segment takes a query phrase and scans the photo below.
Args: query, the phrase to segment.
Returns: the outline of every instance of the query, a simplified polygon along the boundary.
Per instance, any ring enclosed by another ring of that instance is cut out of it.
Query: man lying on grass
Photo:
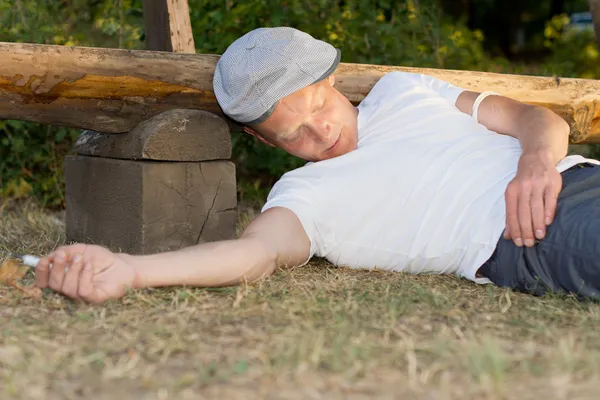
[[[577,156],[566,157],[570,126],[553,112],[486,92],[477,94],[425,75],[395,72],[383,76],[356,109],[334,86],[340,52],[330,45],[292,28],[255,29],[234,42],[220,58],[214,78],[214,90],[223,112],[245,126],[245,131],[268,145],[276,146],[310,163],[284,175],[273,188],[260,215],[250,223],[239,239],[202,244],[176,251],[144,256],[116,254],[100,246],[78,244],[62,247],[42,259],[36,269],[36,284],[91,303],[122,297],[127,289],[176,285],[223,286],[258,280],[273,273],[279,267],[303,266],[313,256],[324,257],[333,264],[359,268],[377,268],[414,273],[456,274],[479,283],[492,283],[532,293],[567,292],[598,299],[600,284],[600,162]]]

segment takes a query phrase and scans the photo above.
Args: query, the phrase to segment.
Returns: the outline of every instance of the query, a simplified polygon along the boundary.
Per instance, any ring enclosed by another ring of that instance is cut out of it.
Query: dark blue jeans
[[[600,166],[589,164],[582,164],[573,167],[562,173],[563,185],[559,198],[555,220],[547,229],[545,238],[536,242],[535,246],[530,248],[517,246],[510,240],[500,239],[493,255],[479,270],[479,274],[488,278],[497,285],[536,295],[541,295],[548,292],[561,293],[572,293],[582,297],[600,299]]]

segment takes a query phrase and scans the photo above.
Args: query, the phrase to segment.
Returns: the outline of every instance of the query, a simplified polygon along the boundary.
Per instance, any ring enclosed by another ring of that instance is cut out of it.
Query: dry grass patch
[[[600,387],[600,337],[596,330],[600,317],[600,305],[564,296],[533,297],[489,286],[480,286],[449,276],[416,276],[378,271],[359,271],[334,267],[318,259],[305,267],[280,272],[256,285],[219,289],[176,288],[132,291],[124,299],[93,307],[73,302],[46,290],[41,300],[23,298],[17,290],[0,286],[0,399],[127,398],[156,399],[167,398],[262,398],[285,399],[340,398],[513,399],[596,398]],[[57,219],[31,205],[4,208],[0,225],[0,249],[42,254],[64,242],[64,225]]]

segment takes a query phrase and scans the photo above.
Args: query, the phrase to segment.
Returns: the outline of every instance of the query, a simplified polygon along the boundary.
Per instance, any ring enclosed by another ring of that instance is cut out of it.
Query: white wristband
[[[479,122],[478,117],[478,110],[481,103],[485,98],[491,95],[499,95],[498,93],[490,91],[487,91],[480,94],[475,101],[472,108],[472,117],[476,120],[474,121]]]

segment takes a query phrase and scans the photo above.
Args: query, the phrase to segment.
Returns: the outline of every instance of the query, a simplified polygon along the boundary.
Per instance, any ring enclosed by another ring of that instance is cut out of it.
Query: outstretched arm
[[[135,288],[181,285],[212,287],[235,285],[245,281],[251,282],[272,274],[278,266],[296,266],[306,261],[309,253],[310,243],[299,221],[292,211],[280,207],[270,209],[253,220],[243,233],[239,239],[207,243],[186,248],[178,251],[146,256],[128,256],[137,270]]]
[[[251,222],[239,239],[206,243],[175,251],[143,256],[113,253],[101,246],[78,244],[61,247],[42,259],[36,269],[36,281],[39,287],[49,287],[70,297],[96,303],[122,296],[128,287],[137,288],[182,285],[209,287],[234,285],[245,281],[251,282],[272,274],[278,266],[295,266],[304,263],[309,256],[310,242],[294,212],[284,208],[276,207],[266,211]]]
[[[512,136],[518,139],[522,148],[522,153],[515,178],[510,182],[505,193],[506,203],[506,227],[504,237],[513,240],[517,246],[533,246],[536,239],[543,239],[547,227],[553,220],[563,179],[556,169],[556,164],[567,155],[570,127],[563,119],[549,109],[525,104],[506,97],[493,95],[487,97],[481,102],[478,112],[478,121],[492,131]],[[480,93],[463,91],[455,104],[461,111],[471,115],[473,105]]]

